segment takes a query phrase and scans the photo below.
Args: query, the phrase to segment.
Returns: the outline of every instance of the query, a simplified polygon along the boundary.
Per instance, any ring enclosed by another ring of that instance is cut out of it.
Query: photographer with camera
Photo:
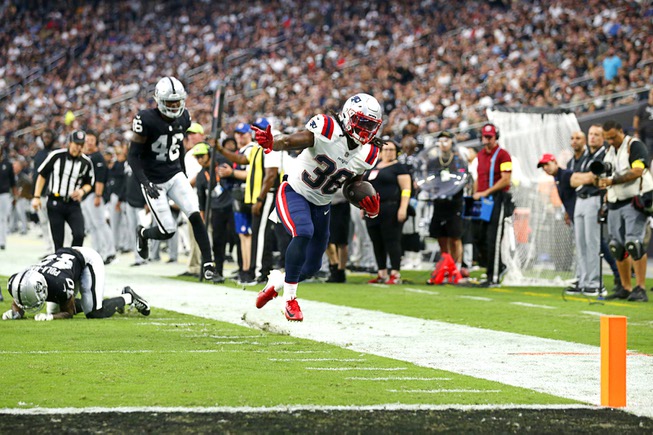
[[[584,155],[584,159],[574,169],[570,184],[576,191],[576,205],[573,218],[578,272],[578,280],[577,285],[566,290],[568,294],[581,293],[593,296],[606,295],[605,289],[601,281],[601,258],[599,254],[599,250],[608,261],[615,276],[615,287],[619,287],[620,278],[618,270],[607,245],[602,239],[601,225],[606,220],[598,214],[602,203],[602,192],[594,185],[597,176],[590,171],[590,165],[596,161],[602,162],[607,150],[604,145],[603,130],[602,125],[591,125],[588,131],[587,142],[587,150]],[[579,131],[572,134],[572,142],[580,140],[585,148],[585,135]],[[597,226],[597,217],[599,221]]]
[[[604,138],[610,146],[603,161],[592,162],[589,169],[599,177],[596,182],[597,187],[607,190],[609,246],[617,261],[623,288],[618,289],[605,299],[625,299],[629,301],[648,302],[645,286],[647,259],[645,238],[648,215],[641,207],[643,201],[647,209],[653,205],[653,179],[648,168],[648,152],[643,142],[624,134],[622,126],[615,121],[609,120],[603,124]],[[632,287],[630,275],[631,263],[635,271],[636,287]]]

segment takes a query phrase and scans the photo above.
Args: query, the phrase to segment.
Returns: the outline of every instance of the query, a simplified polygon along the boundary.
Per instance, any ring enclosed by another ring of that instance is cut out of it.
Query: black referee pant
[[[84,225],[84,221],[81,209],[80,203],[72,200],[65,201],[59,198],[50,197],[47,204],[48,217],[55,251],[63,247],[64,241],[64,224],[67,223],[71,229],[73,238],[72,242],[72,246],[83,246],[85,230]]]
[[[473,233],[474,243],[478,251],[480,265],[486,267],[487,280],[494,285],[500,283],[500,276],[506,267],[501,258],[500,246],[504,233],[504,219],[512,215],[514,211],[514,205],[512,199],[512,195],[508,192],[498,192],[493,195],[494,201],[494,206],[491,217],[489,222],[478,220],[473,221]]]

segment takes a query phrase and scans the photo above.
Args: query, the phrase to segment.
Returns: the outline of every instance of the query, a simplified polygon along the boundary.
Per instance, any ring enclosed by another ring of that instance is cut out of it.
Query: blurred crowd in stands
[[[46,126],[58,132],[61,141],[74,123],[101,132],[101,142],[122,141],[135,109],[148,104],[153,84],[162,76],[173,75],[184,81],[190,96],[188,106],[196,121],[208,125],[213,91],[220,82],[227,85],[229,106],[227,112],[227,127],[262,116],[273,117],[281,130],[302,126],[311,114],[340,107],[345,96],[362,90],[376,96],[384,104],[386,133],[399,134],[409,121],[416,124],[420,134],[467,127],[485,120],[485,109],[494,106],[552,106],[573,105],[580,113],[633,102],[632,97],[613,100],[606,95],[652,84],[653,70],[652,29],[653,6],[648,1],[457,1],[330,2],[275,0],[263,2],[155,1],[80,2],[71,0],[6,2],[0,5],[0,140],[26,157],[34,154],[32,127]]]
[[[445,130],[454,132],[457,141],[477,138],[488,107],[503,106],[568,107],[580,114],[631,104],[645,98],[653,81],[653,5],[647,1],[606,0],[514,1],[354,1],[332,2],[280,0],[242,2],[198,0],[170,1],[29,1],[0,3],[0,147],[28,181],[32,158],[44,145],[43,132],[53,133],[56,147],[65,145],[67,134],[76,128],[98,131],[100,145],[109,157],[129,143],[132,118],[139,108],[152,106],[153,86],[161,76],[173,75],[183,81],[189,95],[187,106],[194,120],[208,129],[215,90],[222,83],[226,88],[225,134],[232,136],[237,125],[264,116],[279,130],[289,132],[302,127],[313,114],[339,110],[346,96],[362,91],[376,96],[384,108],[383,134],[403,144],[407,136],[415,137],[420,148],[426,137]]]

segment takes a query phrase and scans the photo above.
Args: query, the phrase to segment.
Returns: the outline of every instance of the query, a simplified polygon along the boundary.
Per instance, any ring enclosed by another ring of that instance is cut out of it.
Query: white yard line
[[[527,307],[532,308],[551,309],[556,309],[556,307],[548,306],[544,305],[534,304],[522,302],[511,302],[510,304]]]
[[[258,310],[254,307],[255,293],[225,287],[167,280],[160,276],[177,274],[185,270],[183,265],[154,264],[135,268],[128,267],[132,256],[124,256],[120,263],[107,267],[107,295],[115,295],[127,283],[149,301],[153,309],[161,308],[240,325],[336,345],[358,352],[377,355],[428,367],[471,376],[594,404],[600,403],[600,368],[599,347],[478,328],[317,302],[302,300],[301,284],[297,295],[306,320],[301,323],[288,323],[281,313],[282,298],[273,299],[264,309]],[[653,371],[650,359],[628,356],[628,411],[653,418],[653,391],[650,387]],[[0,250],[0,274],[9,275],[35,262],[42,253],[42,241],[21,242],[21,249]],[[8,246],[15,246],[21,238],[10,236]],[[501,408],[493,405],[487,409]]]

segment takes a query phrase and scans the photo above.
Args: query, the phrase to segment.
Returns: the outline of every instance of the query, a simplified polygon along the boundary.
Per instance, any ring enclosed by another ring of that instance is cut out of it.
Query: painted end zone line
[[[104,407],[72,408],[30,408],[24,409],[0,408],[0,415],[47,415],[70,414],[115,413],[261,413],[307,411],[409,411],[427,410],[432,411],[457,410],[468,411],[495,410],[499,409],[512,410],[526,409],[547,410],[592,410],[605,409],[599,406],[576,404],[534,405],[499,404],[491,405],[424,405],[380,404],[379,405],[357,406],[323,406],[301,405],[280,405],[272,407],[118,407],[114,408]]]

